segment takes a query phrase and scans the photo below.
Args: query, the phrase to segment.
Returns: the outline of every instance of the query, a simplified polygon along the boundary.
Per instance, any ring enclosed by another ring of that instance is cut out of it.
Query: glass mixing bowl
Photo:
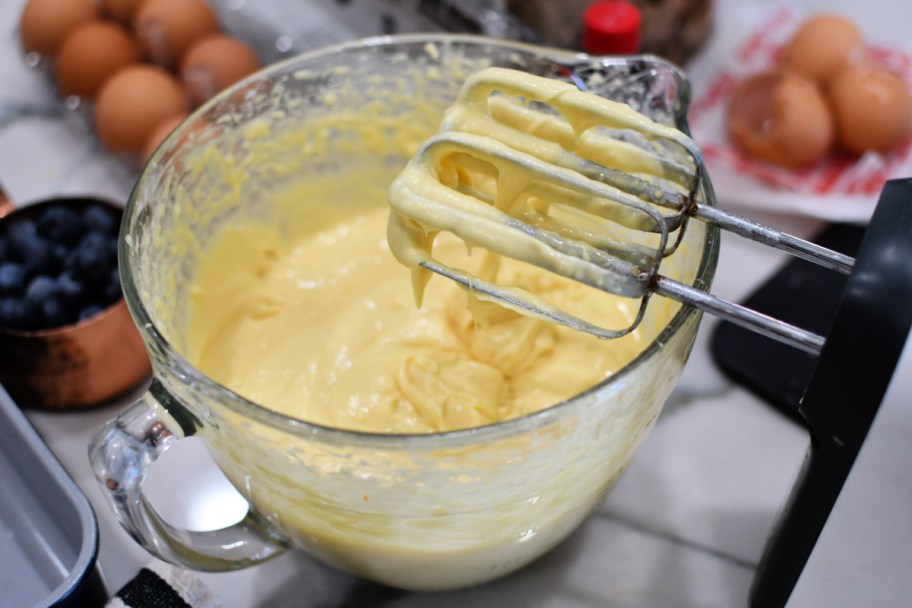
[[[119,248],[126,301],[153,360],[154,378],[147,395],[97,432],[89,451],[98,480],[124,528],[153,555],[200,570],[226,570],[258,563],[294,545],[356,575],[398,587],[419,590],[454,588],[490,580],[520,568],[565,538],[601,501],[629,461],[679,377],[693,342],[701,314],[655,297],[643,325],[652,342],[632,362],[604,382],[564,402],[534,414],[478,428],[422,435],[385,435],[328,428],[281,415],[248,400],[206,376],[186,359],[189,288],[197,259],[219,227],[230,221],[275,221],[273,202],[291,182],[340,172],[353,163],[372,165],[383,179],[392,179],[423,139],[433,132],[467,75],[486,65],[507,66],[549,76],[584,75],[598,93],[627,102],[658,120],[684,129],[689,85],[679,69],[654,57],[600,58],[477,37],[428,35],[368,39],[307,54],[267,68],[218,96],[196,112],[163,143],[142,172],[126,208]],[[217,464],[251,505],[246,518],[229,528],[204,532],[177,529],[161,519],[143,497],[142,483],[154,460],[174,442],[191,435],[201,436]],[[717,230],[693,221],[678,252],[663,262],[662,274],[708,289],[717,259]],[[358,207],[351,180],[339,179],[334,204]],[[319,203],[301,199],[299,221]],[[704,177],[701,196],[712,205],[713,193]]]

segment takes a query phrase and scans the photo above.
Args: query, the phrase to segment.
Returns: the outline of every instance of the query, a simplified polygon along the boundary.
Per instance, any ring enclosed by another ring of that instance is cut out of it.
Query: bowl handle
[[[92,467],[106,500],[113,509],[122,527],[150,553],[168,562],[202,571],[224,571],[240,569],[265,561],[282,553],[290,546],[289,541],[251,508],[241,521],[225,528],[211,531],[190,531],[171,526],[158,515],[143,495],[143,483],[152,465],[162,453],[181,439],[194,433],[198,427],[192,424],[179,425],[161,403],[174,401],[157,380],[153,380],[148,392],[136,402],[97,431],[89,446],[89,455]]]

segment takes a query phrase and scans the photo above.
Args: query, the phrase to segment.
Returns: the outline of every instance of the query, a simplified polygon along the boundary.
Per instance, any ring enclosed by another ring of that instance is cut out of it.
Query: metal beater
[[[468,244],[526,262],[617,295],[640,300],[638,314],[628,327],[610,328],[596,326],[515,288],[501,286],[440,262],[429,254],[417,263],[509,308],[608,339],[628,334],[640,323],[652,293],[668,297],[817,355],[825,338],[659,274],[662,259],[674,253],[692,217],[848,275],[855,261],[847,256],[700,202],[703,166],[702,154],[693,140],[679,130],[658,123],[622,104],[587,92],[578,78],[572,84],[502,68],[487,68],[470,77],[443,121],[440,132],[425,143],[390,189],[391,230],[410,231],[412,244],[432,233],[450,231]],[[479,188],[464,177],[481,173],[515,178],[498,182],[496,188]]]

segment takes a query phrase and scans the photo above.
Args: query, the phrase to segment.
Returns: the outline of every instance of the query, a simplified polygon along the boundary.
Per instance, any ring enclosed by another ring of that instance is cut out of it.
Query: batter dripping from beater
[[[664,302],[656,307],[655,320],[620,340],[607,341],[469,298],[449,280],[417,285],[423,302],[416,308],[409,273],[393,258],[387,238],[387,189],[394,175],[351,166],[339,174],[295,183],[283,200],[291,204],[335,195],[334,183],[358,184],[352,194],[374,202],[373,211],[332,217],[333,204],[317,205],[331,216],[314,220],[325,228],[314,232],[310,224],[269,226],[240,223],[226,226],[211,243],[196,272],[188,339],[190,360],[206,374],[261,405],[304,420],[334,427],[384,433],[426,433],[476,427],[542,410],[594,386],[636,357],[677,309],[676,303]],[[468,255],[463,242],[440,235],[434,252],[471,269],[478,275],[542,295],[560,307],[574,309],[602,323],[615,326],[628,324],[636,309],[629,302],[540,269],[477,250]],[[402,243],[392,231],[393,246],[401,249]],[[404,143],[391,141],[393,151]]]

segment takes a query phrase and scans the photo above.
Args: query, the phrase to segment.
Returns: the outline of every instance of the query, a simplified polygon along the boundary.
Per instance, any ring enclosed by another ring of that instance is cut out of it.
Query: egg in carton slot
[[[65,109],[66,122],[79,125],[96,144],[136,172],[158,145],[190,112],[215,94],[262,67],[261,52],[246,41],[242,32],[230,32],[223,27],[218,4],[205,0],[26,0],[18,24],[19,43],[26,64],[40,71]]]

